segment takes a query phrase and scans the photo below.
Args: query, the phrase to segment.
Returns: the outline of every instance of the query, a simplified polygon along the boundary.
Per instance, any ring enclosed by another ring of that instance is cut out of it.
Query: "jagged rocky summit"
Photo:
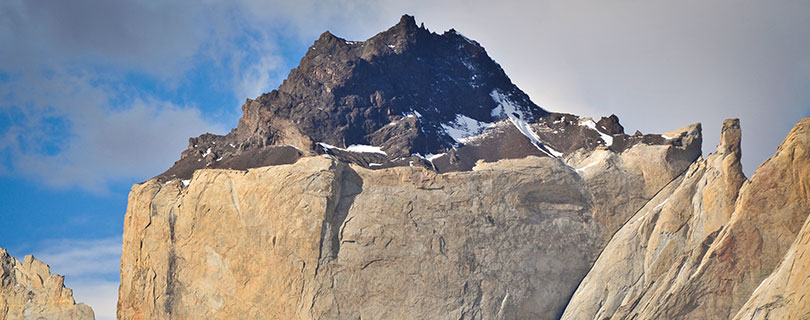
[[[452,30],[439,35],[417,26],[413,18],[405,15],[397,25],[365,41],[348,41],[324,32],[279,88],[246,103],[238,127],[225,136],[207,134],[190,140],[189,147],[171,169],[131,189],[125,222],[118,308],[119,319],[262,318],[293,319],[586,319],[619,318],[726,319],[736,315],[806,315],[804,281],[793,277],[809,272],[801,254],[805,248],[808,191],[807,119],[799,123],[773,157],[748,181],[740,169],[740,122],[731,119],[724,124],[718,151],[703,159],[700,123],[662,134],[625,134],[616,115],[596,120],[546,111],[531,102],[477,43]]]
[[[64,277],[59,275],[51,274],[49,266],[31,255],[25,256],[23,263],[9,255],[5,249],[0,248],[0,319],[14,320],[19,319],[32,319],[55,320],[94,319],[94,313],[90,307],[82,303],[75,303],[72,290],[64,287]]]
[[[174,166],[160,176],[165,179],[189,179],[194,171],[201,168],[245,169],[258,166],[294,163],[299,157],[330,154],[344,162],[375,169],[406,165],[422,166],[441,172],[471,170],[479,160],[491,162],[501,159],[515,159],[527,156],[554,157],[583,148],[593,149],[601,145],[619,152],[641,142],[656,144],[673,143],[657,135],[625,135],[617,117],[613,116],[596,121],[568,114],[550,113],[531,102],[526,94],[513,84],[498,64],[488,57],[483,47],[453,30],[438,35],[416,25],[413,17],[405,15],[396,26],[365,41],[347,41],[326,32],[311,46],[299,65],[277,89],[245,103],[238,127],[225,136],[206,134],[190,140],[188,148]]]

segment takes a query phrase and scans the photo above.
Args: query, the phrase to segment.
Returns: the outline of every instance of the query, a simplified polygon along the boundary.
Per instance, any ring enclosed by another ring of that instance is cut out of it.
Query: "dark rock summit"
[[[550,113],[533,103],[526,94],[514,85],[499,65],[489,57],[482,46],[453,30],[438,34],[416,25],[413,16],[403,15],[398,24],[364,41],[348,41],[325,31],[278,88],[245,103],[238,127],[225,136],[206,134],[190,140],[189,147],[175,165],[160,176],[167,178],[189,178],[194,170],[201,168],[219,168],[242,169],[261,166],[293,163],[301,156],[329,153],[344,161],[372,168],[412,165],[427,167],[440,172],[471,170],[479,160],[487,162],[528,156],[557,157],[581,148],[593,149],[600,145],[620,151],[637,143],[660,144],[678,143],[656,135],[627,136],[615,115],[595,121],[567,114]]]

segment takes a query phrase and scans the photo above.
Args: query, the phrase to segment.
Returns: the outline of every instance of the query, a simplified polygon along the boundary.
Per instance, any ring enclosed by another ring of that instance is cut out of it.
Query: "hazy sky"
[[[698,121],[704,124],[704,155],[714,151],[723,118],[740,117],[743,130],[743,164],[747,175],[772,154],[791,126],[810,111],[810,1],[379,1],[213,1],[67,1],[7,0],[0,2],[0,132],[0,245],[18,257],[33,252],[66,276],[78,299],[92,305],[99,319],[114,318],[123,217],[129,187],[167,169],[187,145],[187,138],[205,132],[224,133],[236,125],[243,101],[275,88],[324,29],[351,40],[363,40],[395,24],[403,13],[411,14],[431,30],[440,32],[453,28],[482,44],[518,86],[538,104],[549,110],[595,117],[617,114],[628,132],[666,132]]]

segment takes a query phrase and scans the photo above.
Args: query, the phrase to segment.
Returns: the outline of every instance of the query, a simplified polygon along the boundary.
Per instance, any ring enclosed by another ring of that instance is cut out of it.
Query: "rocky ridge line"
[[[807,282],[808,266],[801,258],[806,247],[808,215],[810,211],[810,194],[806,191],[810,178],[810,155],[805,147],[810,144],[810,118],[805,118],[790,132],[773,157],[761,165],[750,180],[745,179],[740,166],[740,130],[738,120],[727,120],[724,124],[718,151],[692,164],[686,174],[671,183],[629,220],[614,236],[577,290],[562,319],[695,319],[765,319],[769,318],[790,319],[810,316],[810,310],[802,300],[808,297]]]
[[[0,319],[12,320],[17,319],[69,320],[84,319],[94,319],[94,313],[90,307],[82,303],[76,304],[74,300],[72,290],[64,287],[64,277],[56,274],[51,274],[49,266],[31,255],[25,256],[23,263],[9,255],[5,249],[0,248]]]
[[[534,104],[506,75],[499,65],[489,57],[483,47],[454,30],[439,35],[417,25],[413,17],[405,15],[397,25],[364,41],[348,41],[325,31],[278,89],[246,101],[238,126],[225,136],[206,134],[190,139],[188,148],[174,166],[159,176],[164,180],[190,178],[194,170],[206,168],[243,169],[263,166],[294,163],[301,157],[328,153],[344,161],[372,169],[416,165],[440,172],[469,171],[480,161],[492,162],[502,159],[517,159],[529,156],[560,158],[579,149],[603,147],[620,152],[638,143],[679,145],[679,141],[656,135],[627,135],[615,115],[595,120],[562,113],[551,113]]]

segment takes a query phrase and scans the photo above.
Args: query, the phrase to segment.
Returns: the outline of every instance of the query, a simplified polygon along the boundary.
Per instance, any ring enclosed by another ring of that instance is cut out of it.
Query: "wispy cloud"
[[[111,237],[99,239],[47,239],[40,242],[37,249],[33,254],[39,259],[50,265],[52,272],[78,278],[91,277],[110,279],[111,276],[114,280],[119,274],[122,243],[121,237]]]
[[[119,280],[119,269],[121,253],[121,237],[99,239],[51,239],[42,241],[37,245],[38,249],[33,252],[34,256],[48,264],[51,268],[51,272],[65,276],[65,285],[73,290],[75,301],[87,304],[93,308],[96,318],[100,320],[115,318]]]
[[[113,86],[96,83],[97,79],[66,73],[54,73],[45,78],[34,76],[32,80],[22,79],[10,83],[0,89],[0,95],[12,97],[0,102],[0,111],[15,119],[2,133],[0,147],[10,155],[9,163],[5,163],[6,170],[24,174],[42,181],[51,186],[64,187],[76,186],[95,192],[104,192],[110,182],[138,177],[147,178],[168,167],[186,146],[188,137],[208,131],[223,133],[222,127],[205,120],[198,109],[188,106],[180,106],[152,97],[127,97]]]

